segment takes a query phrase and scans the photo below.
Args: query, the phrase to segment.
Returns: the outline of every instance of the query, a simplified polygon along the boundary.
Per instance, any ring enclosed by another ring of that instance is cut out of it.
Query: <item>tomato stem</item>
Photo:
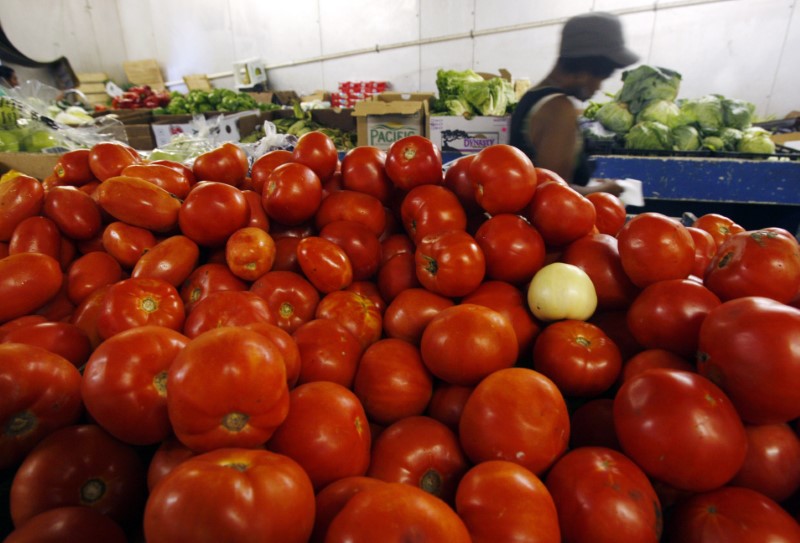
[[[441,494],[443,483],[442,475],[436,470],[431,468],[424,473],[420,479],[419,485],[421,489],[433,495],[438,496]]]
[[[423,255],[423,259],[426,261],[426,265],[424,267],[425,270],[432,275],[436,275],[438,271],[438,264],[435,258],[429,256]]]
[[[99,500],[104,496],[106,489],[105,483],[101,480],[96,478],[88,479],[81,488],[80,493],[80,500],[82,504],[91,504]]]
[[[249,418],[249,416],[245,414],[236,412],[232,412],[223,417],[222,426],[229,431],[234,432],[242,431],[247,425]]]
[[[34,430],[38,425],[38,420],[36,416],[29,411],[24,411],[17,414],[10,419],[4,428],[3,435],[10,436],[21,436]]]
[[[282,318],[289,318],[294,315],[294,309],[293,305],[288,302],[283,302],[279,308],[279,313]]]
[[[153,381],[153,385],[156,389],[160,397],[166,397],[167,391],[167,371],[162,371],[154,376]]]
[[[140,305],[142,310],[148,313],[152,313],[158,309],[158,302],[152,296],[148,296],[143,299],[142,300]]]

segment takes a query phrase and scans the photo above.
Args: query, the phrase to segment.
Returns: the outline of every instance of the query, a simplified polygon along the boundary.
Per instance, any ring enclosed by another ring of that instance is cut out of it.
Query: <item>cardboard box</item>
[[[275,97],[275,93],[269,91],[267,92],[247,92],[247,94],[251,96],[258,103],[270,104],[274,102]]]
[[[0,152],[0,174],[4,173],[12,169],[41,180],[53,173],[53,170],[61,154],[39,153],[32,153],[22,152],[18,153]]]
[[[291,106],[295,101],[299,101],[300,99],[299,95],[295,91],[291,90],[287,91],[279,91],[275,90],[277,91],[272,91],[273,95],[273,102],[279,104],[277,105]]]
[[[146,151],[154,149],[155,145],[155,139],[154,139],[150,124],[129,124],[124,126],[129,145],[135,149],[141,151]]]
[[[357,125],[357,141],[359,146],[373,146],[385,150],[395,141],[411,135],[420,135],[429,138],[429,127],[428,122],[430,103],[433,93],[400,93],[392,92],[379,94],[368,100],[357,102],[352,114],[356,117]]]
[[[353,115],[353,109],[349,108],[324,108],[320,109],[311,109],[311,119],[325,127],[337,129],[344,131],[353,132],[357,131],[357,124],[356,119]]]
[[[508,144],[509,140],[510,116],[476,116],[468,120],[462,116],[430,116],[429,138],[438,146],[442,152],[458,152],[466,154],[477,152],[486,147],[497,144]]]
[[[162,73],[157,61],[154,59],[146,59],[144,60],[123,62],[123,67],[128,80],[135,85],[148,85],[154,90],[166,90]]]

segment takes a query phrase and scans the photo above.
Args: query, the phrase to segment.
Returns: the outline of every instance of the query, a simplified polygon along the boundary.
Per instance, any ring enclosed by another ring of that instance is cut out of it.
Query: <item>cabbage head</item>
[[[665,125],[656,121],[646,121],[635,124],[625,136],[625,146],[628,149],[645,150],[672,150],[673,144],[669,128]]]
[[[686,125],[674,127],[671,131],[675,151],[695,151],[701,148],[701,140],[698,130],[692,126]]]
[[[744,153],[773,154],[776,152],[775,144],[771,138],[769,132],[761,128],[753,127],[743,131],[742,139],[739,144],[738,151]]]
[[[691,124],[696,126],[703,135],[717,135],[724,126],[724,116],[722,102],[717,96],[712,95],[708,95],[697,99],[693,99],[683,100],[680,105],[680,117],[679,124]]]
[[[724,126],[742,130],[749,128],[752,124],[752,117],[755,111],[755,105],[744,100],[723,98],[722,102],[724,118]]]
[[[605,104],[598,109],[595,115],[595,119],[601,123],[605,128],[619,134],[623,134],[629,131],[634,123],[634,116],[629,110],[627,105],[621,102],[613,101]]]
[[[725,151],[725,141],[721,137],[714,135],[703,137],[702,142],[702,147],[714,151]]]
[[[623,85],[618,96],[618,100],[627,103],[631,112],[635,115],[644,108],[647,103],[656,100],[674,101],[678,94],[681,77],[679,73],[665,68],[661,68],[645,65],[641,65],[634,69],[625,71],[622,75]]]
[[[726,151],[736,151],[738,148],[743,135],[743,131],[730,127],[725,127],[720,131],[719,136],[724,141],[724,147]]]
[[[655,100],[650,102],[640,111],[636,117],[636,122],[651,121],[656,121],[666,125],[670,128],[674,128],[680,124],[680,109],[675,102],[666,100]]]

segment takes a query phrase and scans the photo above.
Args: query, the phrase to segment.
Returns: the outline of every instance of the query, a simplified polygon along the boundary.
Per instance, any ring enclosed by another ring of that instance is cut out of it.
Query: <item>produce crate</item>
[[[16,153],[0,152],[0,174],[4,173],[12,169],[41,180],[53,173],[53,170],[61,154],[39,153],[30,153],[24,152]]]
[[[165,85],[161,70],[156,59],[144,59],[146,60],[130,61],[123,62],[123,67],[128,80],[135,85],[147,85],[156,90],[165,90]]]
[[[193,74],[184,76],[183,75],[183,80],[188,90],[196,90],[211,91],[213,88],[206,74]]]
[[[124,126],[129,145],[137,150],[142,151],[152,150],[155,146],[155,141],[150,124],[128,124]]]
[[[433,97],[433,93],[399,93],[394,92],[377,95],[368,100],[361,101],[356,103],[353,113],[357,120],[358,146],[374,146],[385,150],[395,141],[410,135],[420,135],[429,138],[429,127],[428,120],[430,108],[430,101]]]
[[[447,116],[431,115],[429,125],[430,139],[443,151],[459,152],[465,154],[477,152],[486,147],[498,144],[508,144],[509,140],[510,116],[476,116],[469,119],[462,116]]]
[[[90,73],[81,73],[77,74],[79,85],[77,88],[86,98],[91,105],[105,104],[109,102],[110,98],[106,91],[105,83],[109,78],[107,74],[103,72],[92,72]]]

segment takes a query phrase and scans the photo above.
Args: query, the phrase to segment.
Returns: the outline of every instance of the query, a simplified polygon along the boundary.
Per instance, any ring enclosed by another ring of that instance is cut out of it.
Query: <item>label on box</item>
[[[174,137],[181,134],[189,136],[196,136],[199,132],[198,124],[189,122],[190,123],[165,123],[163,124],[155,123],[151,125],[156,148],[166,145]],[[213,141],[218,143],[229,142],[238,142],[240,139],[240,134],[236,117],[225,116],[219,123],[209,120],[209,138]]]
[[[422,113],[420,112],[410,115],[374,115],[367,116],[367,145],[373,146],[383,149],[387,149],[394,142],[405,137],[415,135],[424,135],[424,128],[422,125]]]
[[[477,152],[486,147],[497,144],[508,144],[510,138],[509,133],[510,117],[506,116],[501,117],[495,116],[478,116],[468,119],[458,116],[431,116],[430,121],[430,139],[444,152],[451,152],[472,153]]]

